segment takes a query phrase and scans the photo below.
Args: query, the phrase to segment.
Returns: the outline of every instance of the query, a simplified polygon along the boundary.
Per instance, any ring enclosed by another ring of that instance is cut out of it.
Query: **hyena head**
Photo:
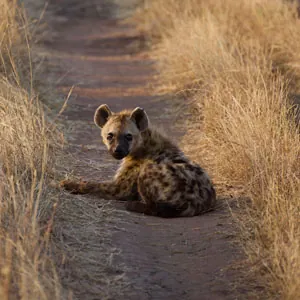
[[[101,133],[103,140],[104,144],[107,146],[108,150],[113,157],[119,160],[124,158],[141,145],[142,139],[141,132],[145,131],[148,127],[149,121],[146,113],[143,109],[138,107],[131,111],[123,111],[119,113],[113,113],[108,106],[105,104],[98,107],[96,111],[94,116],[94,120],[95,124],[101,128]]]

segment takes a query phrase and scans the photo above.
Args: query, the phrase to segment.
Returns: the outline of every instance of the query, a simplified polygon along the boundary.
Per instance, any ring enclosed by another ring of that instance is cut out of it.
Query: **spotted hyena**
[[[111,155],[122,162],[113,180],[105,182],[78,182],[67,180],[61,181],[61,186],[74,193],[84,194],[93,193],[104,199],[126,200],[126,206],[127,210],[163,217],[183,217],[194,216],[212,209],[216,201],[216,193],[209,176],[200,166],[190,161],[179,148],[163,135],[149,125],[148,117],[144,109],[138,107],[132,111],[126,110],[114,114],[107,105],[101,105],[95,112],[94,121],[101,129],[103,141]]]

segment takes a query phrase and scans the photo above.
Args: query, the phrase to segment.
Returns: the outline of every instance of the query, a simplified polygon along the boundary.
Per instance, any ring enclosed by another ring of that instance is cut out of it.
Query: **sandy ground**
[[[116,201],[109,202],[89,196],[71,196],[63,192],[57,214],[54,239],[59,253],[62,249],[64,254],[58,262],[63,284],[66,290],[72,290],[74,299],[146,299],[169,300],[183,299],[190,300],[245,299],[241,290],[235,288],[236,281],[239,276],[233,267],[240,257],[239,253],[234,243],[234,233],[231,217],[226,208],[221,208],[211,213],[194,218],[162,219],[125,212],[123,204]],[[57,88],[62,96],[66,96],[73,85],[75,88],[63,116],[63,120],[69,145],[65,161],[72,161],[67,171],[73,171],[73,175],[87,179],[101,180],[111,178],[118,165],[107,153],[100,139],[100,132],[93,123],[93,113],[100,104],[107,103],[114,111],[139,106],[145,108],[152,122],[161,126],[178,143],[183,132],[177,124],[173,102],[154,95],[148,87],[153,80],[153,63],[142,49],[142,39],[134,28],[120,23],[115,17],[117,6],[105,2],[97,1],[98,14],[89,17],[89,11],[72,12],[74,1],[56,1],[56,20],[53,27],[53,40],[44,43],[53,74],[58,79]]]

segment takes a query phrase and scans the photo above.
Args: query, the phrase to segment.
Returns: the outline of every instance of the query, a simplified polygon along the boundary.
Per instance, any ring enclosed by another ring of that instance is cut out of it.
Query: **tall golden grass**
[[[282,0],[237,0],[205,0],[150,0],[134,16],[140,27],[153,41],[153,55],[157,62],[160,86],[169,92],[185,92],[194,99],[193,104],[194,118],[190,121],[192,125],[185,140],[186,148],[192,157],[204,164],[213,175],[216,182],[242,185],[246,194],[251,197],[251,203],[247,205],[240,219],[245,249],[257,277],[265,289],[264,300],[277,298],[291,300],[300,298],[300,213],[299,209],[300,187],[300,144],[299,129],[294,118],[295,110],[290,100],[290,93],[299,93],[300,24],[295,3]]]
[[[42,106],[34,92],[32,81],[31,48],[28,26],[24,13],[18,6],[18,1],[0,0],[0,126],[0,283],[0,299],[61,299],[61,290],[55,269],[49,255],[49,234],[51,230],[53,215],[51,211],[54,201],[51,197],[48,188],[48,180],[56,149],[56,134],[46,120]]]

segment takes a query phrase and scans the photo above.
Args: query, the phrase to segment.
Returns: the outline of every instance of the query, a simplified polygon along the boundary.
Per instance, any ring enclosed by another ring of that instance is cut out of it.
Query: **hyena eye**
[[[132,134],[126,134],[126,138],[128,141],[132,141],[133,137]]]
[[[113,133],[109,133],[107,136],[107,140],[110,141],[113,139]]]

